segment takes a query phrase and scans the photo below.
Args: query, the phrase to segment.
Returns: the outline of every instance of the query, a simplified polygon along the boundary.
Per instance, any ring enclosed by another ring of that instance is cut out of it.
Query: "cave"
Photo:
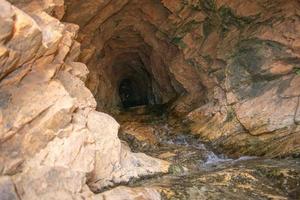
[[[300,193],[300,0],[294,0],[21,0],[0,0],[0,200],[65,199],[125,200],[224,199],[300,199]]]
[[[119,94],[123,107],[126,108],[133,107],[141,105],[147,105],[148,103],[148,101],[147,92],[145,92],[143,86],[140,86],[139,83],[132,79],[127,78],[122,80],[119,86]]]
[[[123,13],[119,13],[110,20],[118,21],[118,26],[110,33],[111,26],[109,21],[103,24],[101,30],[96,32],[92,39],[95,47],[95,51],[89,62],[90,75],[87,84],[93,93],[97,101],[98,109],[104,111],[111,113],[122,108],[140,105],[152,105],[165,104],[183,94],[185,90],[181,83],[176,79],[174,74],[170,72],[171,55],[176,52],[179,53],[178,49],[174,45],[167,42],[162,43],[165,49],[163,53],[160,45],[154,48],[150,41],[146,41],[145,35],[136,27],[140,24],[134,24],[136,19],[122,22]],[[132,84],[131,89],[131,102],[124,102],[122,90],[121,86],[125,86],[125,82],[121,82],[127,79]],[[130,8],[128,15],[133,13],[135,8]],[[141,26],[150,26],[142,23]],[[156,43],[159,41],[152,41]]]

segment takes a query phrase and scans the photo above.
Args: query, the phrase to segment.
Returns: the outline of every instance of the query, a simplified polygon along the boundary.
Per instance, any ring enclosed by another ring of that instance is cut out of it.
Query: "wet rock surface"
[[[132,116],[128,117],[128,113],[118,118],[123,119],[122,130],[119,134],[121,138],[125,139],[135,151],[141,151],[153,156],[169,161],[171,165],[169,169],[169,174],[130,183],[130,187],[143,187],[154,188],[161,192],[161,199],[200,199],[286,199],[298,199],[300,196],[300,160],[291,158],[281,159],[272,159],[246,156],[238,158],[232,158],[214,152],[211,144],[205,143],[198,138],[189,133],[183,133],[187,129],[172,124],[168,124],[164,117],[159,117],[151,115],[142,117],[132,112]],[[159,136],[160,140],[153,144],[151,138]],[[147,137],[143,130],[148,133],[149,129],[154,130],[151,135]],[[125,132],[134,130],[140,130],[136,132],[128,134]],[[149,118],[153,118],[150,123]]]

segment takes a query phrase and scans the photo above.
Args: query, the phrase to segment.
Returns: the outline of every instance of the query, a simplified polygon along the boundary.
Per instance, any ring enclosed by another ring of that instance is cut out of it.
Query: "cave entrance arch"
[[[123,107],[126,108],[134,107],[142,105],[148,105],[149,103],[148,97],[147,94],[147,89],[144,85],[133,79],[128,78],[124,78],[120,83],[119,88],[119,96]]]

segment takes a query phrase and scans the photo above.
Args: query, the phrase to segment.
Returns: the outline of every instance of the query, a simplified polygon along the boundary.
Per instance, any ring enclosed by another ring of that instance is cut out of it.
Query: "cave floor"
[[[300,159],[289,158],[283,159],[272,159],[256,157],[251,157],[229,158],[220,154],[214,153],[214,147],[209,144],[206,144],[199,139],[188,132],[184,125],[173,122],[160,115],[164,110],[160,108],[151,109],[142,106],[130,109],[116,116],[117,120],[121,123],[121,130],[119,134],[121,140],[126,141],[134,152],[142,152],[157,158],[169,161],[172,164],[167,175],[159,175],[132,181],[126,185],[133,187],[144,187],[157,189],[162,195],[162,199],[259,199],[300,199]]]

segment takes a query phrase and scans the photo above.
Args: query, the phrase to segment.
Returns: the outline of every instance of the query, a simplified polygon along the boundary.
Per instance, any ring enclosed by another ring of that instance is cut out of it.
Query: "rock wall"
[[[94,195],[91,191],[98,192],[120,183],[144,176],[167,172],[169,163],[149,157],[141,153],[131,153],[129,148],[117,138],[119,124],[109,115],[95,111],[96,102],[92,94],[84,85],[88,72],[85,64],[77,62],[80,51],[80,44],[75,40],[79,29],[78,25],[58,21],[63,15],[63,1],[29,1],[20,3],[14,2],[17,7],[4,0],[0,0],[0,6],[0,61],[1,65],[0,78],[0,172],[2,176],[0,180],[0,199],[57,199],[102,198]]]
[[[198,28],[193,28],[182,36],[182,40],[187,46],[182,50],[192,66],[196,67],[205,72],[208,81],[202,81],[207,89],[207,103],[189,114],[188,118],[193,121],[192,130],[196,133],[222,147],[228,152],[239,155],[244,154],[274,156],[299,155],[300,150],[299,115],[299,92],[300,84],[299,69],[300,59],[299,38],[300,23],[299,19],[300,5],[299,1],[236,1],[223,1],[204,1],[200,3],[186,5],[185,9],[200,10],[205,16],[202,24],[196,24],[190,19],[197,27],[203,27],[201,35],[197,34]],[[195,48],[193,42],[197,36],[201,45]]]
[[[152,91],[158,103],[173,102],[171,112],[181,117],[187,114],[187,119],[191,121],[192,132],[217,145],[231,154],[239,155],[244,154],[278,156],[299,155],[299,90],[300,86],[299,69],[300,64],[299,51],[299,16],[300,6],[298,0],[250,0],[246,1],[240,0],[172,0],[150,1],[146,0],[116,1],[79,1],[67,0],[68,6],[64,20],[80,24],[79,38],[82,44],[83,52],[80,59],[85,62],[92,73],[88,80],[88,86],[96,97],[99,110],[106,110],[110,112],[120,104],[117,93],[118,81],[129,74],[137,74],[142,78],[145,71],[152,85]]]

